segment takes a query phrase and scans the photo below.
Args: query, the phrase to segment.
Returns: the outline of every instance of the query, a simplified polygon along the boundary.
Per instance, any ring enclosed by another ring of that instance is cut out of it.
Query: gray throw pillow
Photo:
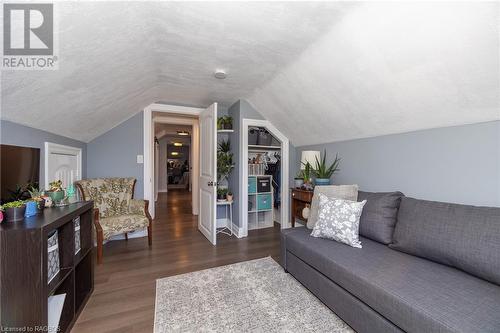
[[[359,220],[366,201],[360,202],[333,198],[329,198],[323,194],[319,194],[319,207],[318,220],[310,236],[330,239],[358,248],[362,247],[359,238]]]
[[[403,197],[401,202],[394,234],[394,243],[388,246],[394,249],[457,268],[476,276],[500,285],[500,208],[480,207],[420,200]]]
[[[400,204],[401,198],[405,195],[400,192],[367,192],[359,191],[357,201],[361,201],[366,200],[367,202],[364,207],[360,220],[360,227],[359,234],[365,237],[379,242],[384,244],[388,244],[392,242],[395,225],[397,221],[397,215]]]
[[[318,194],[323,194],[330,198],[336,198],[348,200],[352,201],[356,201],[358,196],[358,185],[329,185],[327,186],[316,186],[314,189],[314,193],[311,204],[310,210],[309,217],[307,221],[307,228],[313,229],[318,219],[319,199]]]

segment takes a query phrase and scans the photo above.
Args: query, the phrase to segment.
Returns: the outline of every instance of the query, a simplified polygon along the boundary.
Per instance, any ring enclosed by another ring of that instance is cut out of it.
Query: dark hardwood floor
[[[156,218],[153,225],[153,245],[150,249],[147,244],[147,238],[141,238],[110,242],[104,246],[104,263],[95,267],[95,290],[71,332],[151,332],[153,328],[156,279],[268,256],[279,259],[280,231],[278,227],[259,230],[249,232],[249,237],[240,239],[218,234],[218,246],[212,246],[197,229],[197,216],[191,215],[191,196],[188,191],[174,191],[160,195],[156,208]]]

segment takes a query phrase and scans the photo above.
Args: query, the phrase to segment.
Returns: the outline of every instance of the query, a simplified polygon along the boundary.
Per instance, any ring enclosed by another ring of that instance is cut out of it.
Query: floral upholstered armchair
[[[96,235],[97,247],[97,262],[102,264],[103,241],[115,235],[121,234],[125,234],[125,238],[128,239],[128,233],[137,230],[147,228],[148,232],[148,242],[150,247],[152,244],[152,220],[148,210],[148,200],[137,200],[133,199],[134,188],[136,182],[136,178],[99,178],[76,181],[76,184],[79,189],[82,196],[83,200],[94,200],[94,223]]]

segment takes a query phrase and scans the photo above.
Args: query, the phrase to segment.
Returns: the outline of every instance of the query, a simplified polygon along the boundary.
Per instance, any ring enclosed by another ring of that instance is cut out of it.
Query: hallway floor
[[[152,332],[154,319],[155,279],[263,257],[270,255],[277,260],[279,255],[280,232],[278,227],[249,232],[249,237],[241,239],[219,234],[217,247],[212,246],[208,241],[197,229],[197,216],[191,215],[191,195],[189,191],[175,190],[160,195],[156,207],[156,218],[153,223],[153,245],[150,250],[147,245],[147,238],[138,238],[125,241],[112,241],[104,246],[104,262],[95,268],[95,289],[90,299],[71,332]]]

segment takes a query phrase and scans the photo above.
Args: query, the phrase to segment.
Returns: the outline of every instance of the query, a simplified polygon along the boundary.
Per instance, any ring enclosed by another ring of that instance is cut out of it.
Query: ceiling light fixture
[[[173,156],[177,156],[180,154],[177,152],[171,152],[171,155]]]
[[[223,70],[216,70],[214,73],[215,78],[220,79],[225,79],[227,76],[226,72]]]
[[[183,136],[188,136],[189,134],[189,132],[185,131],[177,131],[177,134]]]
[[[178,142],[174,142],[173,145],[177,147],[181,147],[184,145],[182,143]]]

